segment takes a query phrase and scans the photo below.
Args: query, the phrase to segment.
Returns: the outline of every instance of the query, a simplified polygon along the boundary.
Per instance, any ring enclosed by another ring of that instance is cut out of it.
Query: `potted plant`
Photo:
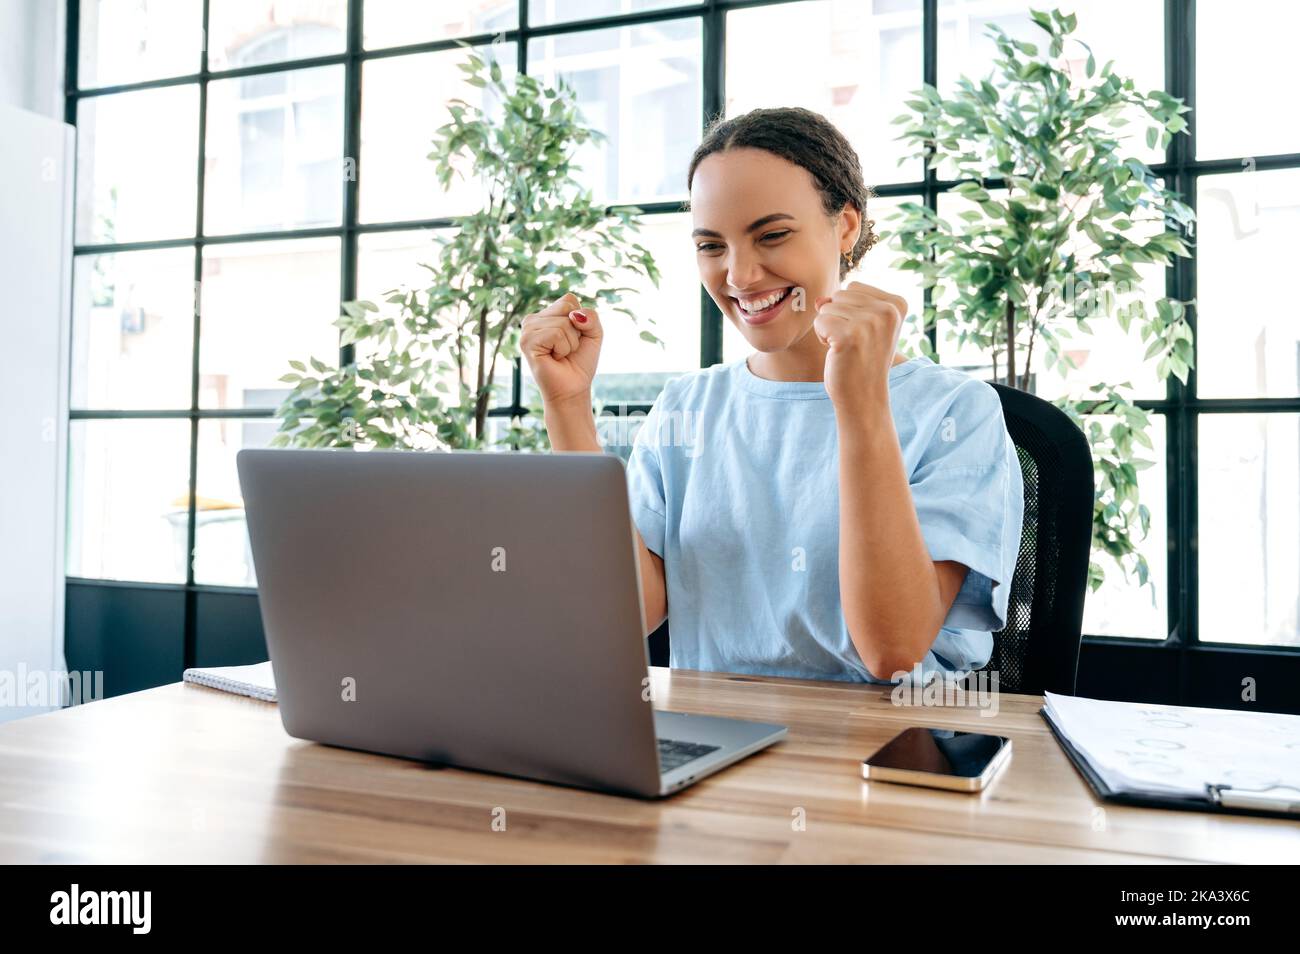
[[[384,312],[371,301],[345,302],[337,322],[343,345],[353,345],[354,359],[337,369],[316,358],[289,362],[292,370],[280,379],[294,387],[278,411],[282,425],[272,442],[275,446],[479,449],[495,445],[534,449],[548,446],[539,413],[514,417],[508,430],[493,436],[487,427],[496,371],[516,361],[522,319],[569,291],[634,317],[619,301],[626,288],[613,285],[613,272],[644,275],[657,286],[660,274],[650,252],[631,238],[640,226],[636,207],[605,209],[574,178],[573,154],[581,145],[604,135],[582,124],[573,90],[561,81],[553,89],[524,74],[508,86],[496,58],[470,52],[461,67],[468,85],[485,90],[483,108],[457,98],[449,102],[450,121],[438,129],[429,157],[443,189],[465,167],[480,178],[486,198],[481,209],[460,219],[454,234],[434,239],[427,287],[393,289]],[[651,330],[641,330],[641,339],[663,344]]]
[[[975,345],[991,357],[994,380],[1024,390],[1031,388],[1036,355],[1047,369],[1074,367],[1070,343],[1100,322],[1116,322],[1125,333],[1135,326],[1162,382],[1172,373],[1184,381],[1193,361],[1192,332],[1184,317],[1188,302],[1160,296],[1150,307],[1139,286],[1139,263],[1169,264],[1172,254],[1186,257],[1195,214],[1138,159],[1124,154],[1121,129],[1136,115],[1149,123],[1146,139],[1151,148],[1186,130],[1187,105],[1161,91],[1138,93],[1132,80],[1116,76],[1107,62],[1099,71],[1089,46],[1073,36],[1075,15],[1030,11],[1034,23],[1043,30],[1046,47],[1009,38],[996,24],[988,27],[999,54],[992,73],[978,82],[963,77],[949,99],[927,83],[894,122],[903,125],[902,136],[933,169],[950,162],[958,182],[951,191],[970,202],[953,223],[917,202],[903,203],[892,221],[890,245],[906,255],[894,265],[917,272],[935,293],[907,337],[914,347],[932,355],[927,333],[941,319],[957,345]],[[1093,527],[1093,554],[1108,553],[1123,570],[1148,583],[1148,567],[1136,545],[1149,529],[1150,511],[1138,498],[1137,472],[1150,465],[1138,448],[1152,449],[1149,415],[1131,401],[1129,382],[1105,382],[1055,401],[1081,426],[1093,448],[1097,479]],[[1079,83],[1061,53],[1069,42],[1088,52]],[[1093,591],[1104,581],[1104,568],[1094,558],[1088,578]]]

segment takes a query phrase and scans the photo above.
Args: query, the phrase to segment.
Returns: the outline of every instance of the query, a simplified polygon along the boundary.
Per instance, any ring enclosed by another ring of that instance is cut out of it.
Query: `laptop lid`
[[[571,784],[653,795],[660,789],[638,571],[624,466],[617,456],[600,453],[527,454],[517,453],[245,449],[237,457],[265,628],[285,729],[291,736],[347,747]]]

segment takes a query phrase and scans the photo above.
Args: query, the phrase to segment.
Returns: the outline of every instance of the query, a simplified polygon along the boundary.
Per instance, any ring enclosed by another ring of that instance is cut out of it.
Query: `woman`
[[[691,160],[688,176],[700,281],[723,313],[755,350],[748,358],[684,374],[666,385],[638,433],[628,465],[631,510],[636,527],[647,634],[670,618],[672,667],[823,679],[890,682],[936,671],[960,674],[987,663],[994,631],[1003,627],[1021,529],[1023,498],[1019,465],[993,388],[969,376],[895,351],[906,302],[895,294],[857,282],[840,285],[875,242],[858,156],[837,129],[821,116],[803,109],[762,109],[713,125]],[[556,451],[600,451],[590,400],[603,330],[596,311],[569,294],[524,322],[521,346],[542,394],[549,437]]]

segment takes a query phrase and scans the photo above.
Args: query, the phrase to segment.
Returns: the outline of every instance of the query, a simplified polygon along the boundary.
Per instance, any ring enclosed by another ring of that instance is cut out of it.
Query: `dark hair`
[[[848,202],[860,213],[862,221],[858,238],[850,252],[840,258],[839,273],[841,280],[876,243],[875,222],[867,217],[867,201],[876,196],[864,182],[859,157],[842,133],[821,114],[799,107],[755,109],[731,119],[718,118],[709,125],[689,164],[687,182],[689,192],[698,164],[709,155],[735,148],[754,148],[764,150],[808,170],[822,196],[824,210],[830,216],[837,215]]]

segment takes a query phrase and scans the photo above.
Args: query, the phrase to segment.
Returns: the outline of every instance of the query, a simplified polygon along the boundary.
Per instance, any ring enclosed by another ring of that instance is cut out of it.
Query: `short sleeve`
[[[669,386],[665,385],[635,435],[627,466],[630,511],[634,522],[648,549],[663,558],[665,549],[666,517],[666,500],[659,431],[664,405],[668,400]]]
[[[1011,581],[1018,555],[1023,519],[1023,486],[1018,454],[1006,429],[998,394],[986,384],[972,378],[958,387],[946,415],[942,417],[909,482],[925,543],[932,561],[957,561],[970,569],[943,625],[963,629],[997,631],[1005,625]]]

